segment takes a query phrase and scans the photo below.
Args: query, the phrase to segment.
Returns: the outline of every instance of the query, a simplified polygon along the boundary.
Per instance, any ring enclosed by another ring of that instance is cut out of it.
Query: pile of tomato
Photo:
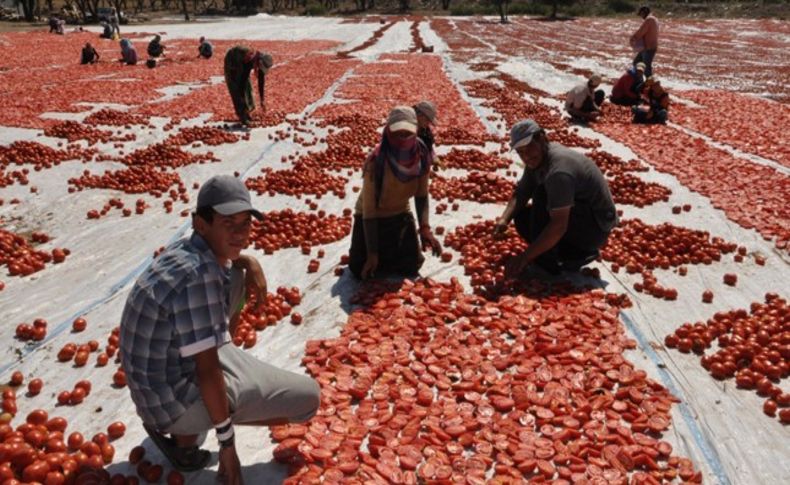
[[[351,218],[346,216],[339,217],[332,214],[325,214],[323,209],[316,213],[297,212],[290,209],[280,211],[273,211],[265,213],[263,221],[253,221],[253,227],[250,238],[251,243],[256,249],[263,250],[265,254],[272,254],[279,249],[293,247],[309,248],[313,246],[330,243],[344,238],[351,232]]]
[[[218,162],[219,160],[214,155],[212,151],[205,154],[198,154],[186,152],[178,148],[175,144],[161,143],[157,143],[137,150],[127,155],[120,160],[123,163],[130,166],[147,166],[176,168],[197,163]]]
[[[328,134],[323,140],[327,145],[325,149],[315,152],[310,152],[296,159],[295,166],[300,166],[306,169],[323,170],[330,170],[357,169],[361,168],[368,154],[367,150],[375,146],[380,140],[381,136],[378,131],[380,123],[379,119],[359,114],[355,115],[346,112],[338,105],[328,105],[316,116],[323,116],[317,124],[321,127],[328,127]]]
[[[452,148],[449,152],[439,157],[442,168],[453,168],[491,172],[510,167],[512,161],[498,156],[473,149],[464,149]]]
[[[388,54],[379,57],[381,62],[364,64],[355,68],[354,75],[338,88],[335,95],[340,98],[357,101],[348,107],[357,110],[351,112],[383,120],[393,107],[393,99],[397,99],[399,104],[412,106],[423,100],[431,101],[436,105],[438,122],[434,128],[437,142],[444,145],[457,144],[472,144],[481,145],[488,141],[499,141],[499,137],[494,136],[486,131],[478,116],[468,103],[463,100],[458,89],[446,75],[441,57],[429,54]],[[445,123],[441,120],[452,120],[452,123]]]
[[[426,47],[421,35],[419,31],[419,27],[420,21],[414,20],[410,27],[410,31],[412,38],[413,45],[410,49],[410,52],[421,52]]]
[[[770,167],[737,158],[723,150],[713,147],[701,139],[695,138],[669,126],[649,126],[603,121],[596,124],[595,128],[613,139],[625,144],[643,159],[648,160],[658,170],[672,174],[685,186],[709,198],[715,208],[723,210],[729,219],[748,229],[755,229],[767,240],[773,240],[777,248],[787,251],[790,238],[790,206],[786,202],[790,197],[790,177]]]
[[[590,150],[584,154],[592,160],[593,160],[605,176],[610,177],[616,176],[628,172],[645,172],[649,170],[647,166],[641,162],[635,159],[625,161],[619,157],[610,153],[600,150]]]
[[[12,377],[11,386],[3,391],[3,413],[0,417],[0,479],[4,484],[25,483],[40,483],[48,485],[103,483],[113,485],[135,485],[140,483],[138,476],[117,474],[111,476],[104,467],[113,463],[115,456],[115,447],[112,443],[125,435],[126,427],[120,420],[109,424],[106,432],[98,432],[88,440],[80,431],[73,431],[67,435],[68,422],[64,417],[52,416],[44,409],[35,409],[27,415],[24,422],[15,426],[13,422],[16,405],[16,390],[23,382],[23,375],[17,371]],[[145,461],[146,466],[136,468],[139,476],[148,483],[157,483],[163,475],[163,467]],[[183,485],[184,479],[180,473],[174,470],[168,474],[167,485]],[[135,447],[128,459],[135,465],[139,463],[145,451],[142,447]],[[82,380],[75,387],[75,391],[85,396],[91,391],[90,381]],[[41,379],[32,379],[28,387],[30,396],[40,393]]]
[[[12,165],[33,165],[33,170],[38,171],[51,168],[69,160],[82,160],[86,161],[91,160],[97,152],[94,148],[86,149],[70,146],[63,150],[50,147],[34,141],[16,141],[7,146],[0,146],[0,169],[6,168]],[[26,169],[23,169],[23,173],[27,174]]]
[[[698,106],[677,103],[677,109],[673,109],[673,117],[674,121],[710,137],[715,140],[732,146],[744,152],[754,154],[790,167],[790,148],[787,143],[783,143],[781,128],[790,122],[790,110],[786,104],[722,90],[699,90],[678,92],[681,97],[694,101]]]
[[[341,176],[331,175],[317,168],[311,168],[300,163],[296,163],[293,169],[275,170],[268,168],[263,169],[264,176],[250,178],[245,182],[248,188],[260,194],[267,193],[271,196],[277,193],[300,197],[299,196],[307,194],[314,195],[319,198],[330,191],[341,199],[346,195],[345,189],[348,179]]]
[[[450,199],[451,203],[454,199],[475,201],[482,203],[492,203],[508,201],[513,193],[514,183],[493,173],[484,173],[475,171],[462,178],[456,177],[446,178],[438,174],[432,174],[430,184],[430,194],[437,199]]]
[[[464,268],[464,273],[470,277],[470,283],[476,291],[483,291],[503,282],[504,278],[504,265],[507,260],[525,250],[527,245],[517,233],[513,225],[509,225],[503,238],[499,239],[493,238],[495,222],[490,220],[460,227],[447,234],[444,240],[445,245],[462,253],[459,262]]]
[[[628,274],[642,274],[643,281],[634,284],[634,289],[639,292],[643,291],[659,298],[673,300],[677,298],[677,290],[659,285],[652,271],[658,269],[668,270],[675,267],[681,276],[685,275],[687,270],[684,265],[693,264],[710,264],[721,259],[722,255],[732,253],[739,249],[737,244],[729,243],[718,237],[712,237],[705,231],[693,230],[668,223],[653,225],[647,224],[637,218],[621,220],[618,226],[612,231],[606,244],[601,250],[602,259],[611,263],[612,272],[619,272],[622,267]]]
[[[790,424],[790,393],[783,390],[780,381],[790,375],[790,308],[786,300],[775,294],[768,293],[763,303],[753,302],[749,310],[740,309],[717,313],[705,323],[685,323],[665,338],[665,345],[685,353],[693,352],[702,356],[700,364],[716,379],[722,380],[734,378],[738,388],[756,391],[761,396],[767,398],[762,409],[770,417],[778,416],[782,424]],[[705,353],[715,341],[719,349],[713,354]]]
[[[99,142],[106,143],[112,140],[116,140],[111,131],[97,129],[75,121],[68,120],[59,122],[47,127],[44,131],[44,135],[52,137],[64,138],[70,142],[81,140],[87,141],[88,145],[93,145]],[[131,132],[126,139],[130,141],[137,137]]]
[[[243,309],[240,314],[239,321],[232,336],[234,345],[246,348],[253,347],[257,341],[257,332],[271,326],[275,325],[285,317],[291,315],[292,324],[297,320],[301,321],[301,316],[297,313],[292,313],[293,307],[301,304],[301,295],[297,287],[287,288],[282,286],[277,288],[276,293],[267,293],[265,300],[262,304],[258,304],[254,295],[249,296]]]
[[[340,58],[346,58],[350,56],[350,54],[366,49],[371,46],[375,44],[383,35],[387,30],[394,26],[397,22],[393,21],[387,23],[383,25],[378,29],[373,32],[371,36],[362,43],[349,50],[345,51],[338,51],[336,55]]]
[[[197,126],[193,127],[187,127],[179,129],[177,133],[166,140],[164,144],[168,145],[188,145],[200,142],[206,145],[215,146],[227,143],[235,143],[239,140],[238,136],[228,131],[213,127],[207,126]]]
[[[614,201],[617,204],[633,205],[637,207],[644,207],[662,201],[668,201],[671,194],[671,190],[663,185],[653,182],[646,182],[640,178],[630,174],[620,174],[607,181]]]
[[[48,263],[62,263],[71,251],[64,248],[55,248],[50,251],[35,249],[32,244],[38,242],[45,242],[49,240],[48,235],[45,241],[39,237],[29,239],[19,234],[0,228],[0,267],[6,266],[10,276],[27,276],[36,272],[43,270]]]
[[[99,175],[93,174],[86,170],[79,178],[69,178],[68,183],[78,190],[82,190],[86,188],[111,189],[130,194],[151,193],[165,193],[175,185],[183,185],[180,177],[177,172],[160,169],[153,165],[141,165],[118,170],[107,171]]]
[[[280,443],[273,453],[276,460],[289,465],[292,482],[315,483],[326,481],[352,480],[409,483],[437,481],[475,483],[534,480],[683,480],[700,483],[701,475],[688,459],[674,455],[672,446],[660,437],[671,425],[670,409],[676,398],[622,356],[624,349],[636,347],[617,320],[618,308],[608,304],[602,291],[583,292],[561,287],[550,297],[507,296],[491,301],[465,293],[457,280],[446,284],[425,280],[417,282],[405,281],[400,289],[390,290],[392,284],[380,283],[365,291],[377,293],[356,299],[373,303],[353,312],[338,338],[307,342],[303,364],[321,386],[322,402],[317,415],[309,423],[271,427],[273,438]]]
[[[139,114],[105,108],[92,113],[83,120],[84,124],[93,125],[123,126],[128,129],[133,125],[143,125],[144,127],[153,128],[148,117]]]

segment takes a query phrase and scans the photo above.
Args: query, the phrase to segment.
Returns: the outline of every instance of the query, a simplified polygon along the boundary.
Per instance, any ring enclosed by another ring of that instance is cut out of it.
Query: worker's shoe
[[[143,426],[150,438],[163,454],[178,471],[185,472],[190,472],[202,469],[207,465],[210,459],[211,455],[209,451],[200,449],[198,446],[184,447],[177,446],[175,440],[164,435],[151,426],[144,423]]]

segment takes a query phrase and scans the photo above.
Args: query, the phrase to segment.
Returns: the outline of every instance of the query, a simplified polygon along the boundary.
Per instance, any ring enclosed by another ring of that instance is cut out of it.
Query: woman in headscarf
[[[358,278],[366,279],[374,276],[377,271],[393,272],[408,275],[416,275],[424,260],[420,249],[414,219],[409,207],[409,200],[414,197],[422,251],[430,248],[436,257],[441,254],[441,245],[431,233],[429,222],[428,190],[432,153],[417,136],[417,115],[412,107],[400,106],[391,110],[379,145],[368,156],[364,166],[362,191],[356,203],[349,262],[350,271]]]
[[[265,75],[274,63],[271,55],[254,50],[246,46],[237,45],[227,51],[224,62],[224,71],[225,79],[237,116],[242,124],[247,125],[251,120],[251,114],[255,109],[250,75],[254,68],[257,75],[258,89],[261,106],[265,109],[265,98],[264,93]]]
[[[137,54],[135,49],[131,42],[127,39],[121,39],[120,44],[122,57],[121,62],[122,62],[128,65],[133,65],[137,64]]]

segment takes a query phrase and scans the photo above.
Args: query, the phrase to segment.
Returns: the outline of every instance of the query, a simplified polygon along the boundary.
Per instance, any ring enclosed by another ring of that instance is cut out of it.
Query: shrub
[[[323,16],[327,14],[326,8],[320,3],[314,3],[310,2],[307,6],[304,11],[303,15],[308,16]]]
[[[608,9],[616,13],[630,13],[635,11],[636,9],[635,5],[628,0],[608,0],[607,5]]]

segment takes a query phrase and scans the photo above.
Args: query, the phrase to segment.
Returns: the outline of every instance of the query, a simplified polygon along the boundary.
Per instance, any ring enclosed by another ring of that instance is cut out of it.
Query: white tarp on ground
[[[152,206],[145,215],[126,218],[111,216],[86,223],[85,211],[102,205],[110,196],[107,191],[91,190],[66,198],[66,178],[80,175],[85,166],[69,162],[43,172],[30,172],[30,184],[39,187],[37,195],[18,185],[2,189],[0,195],[7,200],[18,196],[24,203],[0,207],[7,228],[14,231],[41,230],[57,238],[44,247],[68,247],[73,252],[65,262],[23,279],[3,277],[6,287],[0,294],[0,321],[4,322],[0,352],[0,381],[6,381],[12,368],[45,380],[44,392],[35,398],[19,398],[20,416],[37,407],[51,409],[55,393],[71,388],[78,379],[90,378],[94,384],[93,393],[78,407],[58,407],[56,413],[69,419],[70,427],[90,436],[117,418],[128,423],[127,435],[115,443],[117,464],[110,467],[111,472],[132,473],[125,459],[131,448],[143,441],[153,462],[164,461],[143,432],[127,394],[108,387],[114,366],[75,370],[55,362],[58,349],[67,341],[105,340],[111,328],[117,325],[127,292],[156,249],[189,232],[187,219],[163,213],[160,200],[144,195]],[[683,322],[709,319],[716,311],[747,307],[770,290],[789,298],[788,265],[758,234],[733,224],[705,198],[681,186],[674,177],[652,171],[638,176],[672,188],[671,200],[641,209],[625,205],[623,217],[639,217],[649,223],[670,222],[694,229],[704,229],[767,257],[765,267],[756,266],[751,258],[738,265],[729,259],[709,266],[690,266],[686,278],[670,272],[656,272],[659,279],[679,289],[678,301],[666,302],[631,291],[633,276],[610,273],[605,265],[598,264],[608,291],[627,292],[636,305],[623,317],[628,330],[641,346],[627,357],[668,387],[684,402],[673,410],[673,425],[666,434],[680,455],[689,456],[705,474],[707,483],[764,484],[790,483],[789,430],[761,413],[762,399],[753,393],[734,389],[734,381],[714,381],[699,364],[699,358],[652,346]],[[296,328],[285,321],[260,333],[253,354],[273,364],[298,372],[305,340],[335,337],[348,317],[343,303],[357,285],[350,277],[335,278],[332,268],[349,246],[348,238],[324,247],[326,254],[318,273],[306,273],[308,259],[298,248],[280,250],[270,257],[254,251],[265,270],[271,290],[280,285],[299,287],[304,295],[298,311],[304,315],[304,323]],[[309,38],[332,39],[344,42],[343,50],[362,43],[380,25],[376,23],[342,24],[336,19],[263,17],[222,21],[209,26],[213,38],[300,39]],[[212,148],[221,163],[191,166],[178,170],[194,201],[193,182],[202,182],[212,174],[238,171],[247,176],[256,176],[264,166],[281,167],[280,158],[303,148],[288,141],[273,143],[267,136],[277,128],[253,130],[250,141]],[[241,427],[236,440],[247,483],[280,483],[286,469],[272,461],[273,445],[266,430]],[[17,361],[22,344],[10,338],[17,323],[44,316],[50,323],[48,344]],[[451,228],[499,215],[503,206],[462,202],[460,211],[431,216],[433,224]],[[388,30],[408,38],[381,42],[357,55],[368,61],[387,51],[401,52],[410,45],[409,22],[402,22]],[[572,78],[546,69],[518,69],[510,62],[508,72],[538,86],[567,83]],[[468,283],[456,253],[450,265],[429,257],[422,274],[443,280],[455,276]],[[200,37],[209,29],[204,23],[135,27],[142,32],[166,31],[169,37]],[[253,199],[262,210],[283,209],[307,210],[303,200],[281,195]],[[339,213],[356,200],[351,188],[362,181],[352,176],[345,201],[328,193],[320,200],[327,213]],[[443,52],[447,73],[457,81],[481,75],[456,64]],[[588,130],[581,133],[601,138],[605,149],[626,159],[634,157],[628,149]],[[1,129],[0,143],[33,138],[35,131]],[[215,453],[210,470],[190,475],[189,483],[213,483],[217,464]],[[167,136],[161,129],[139,133],[135,146],[144,146]],[[88,330],[76,336],[69,333],[71,321],[80,314],[88,318]],[[419,28],[427,44],[446,48],[424,23]],[[738,287],[732,288],[722,284],[723,273],[738,273]],[[708,287],[716,294],[713,305],[701,305],[700,294]],[[672,216],[671,205],[692,204],[693,211]],[[127,207],[139,197],[123,195]],[[208,449],[217,450],[213,437],[207,441]],[[187,207],[176,203],[174,215]],[[319,102],[332,102],[331,95]],[[36,141],[56,143],[41,137]],[[478,113],[489,113],[477,105]],[[167,120],[156,119],[157,127]]]

